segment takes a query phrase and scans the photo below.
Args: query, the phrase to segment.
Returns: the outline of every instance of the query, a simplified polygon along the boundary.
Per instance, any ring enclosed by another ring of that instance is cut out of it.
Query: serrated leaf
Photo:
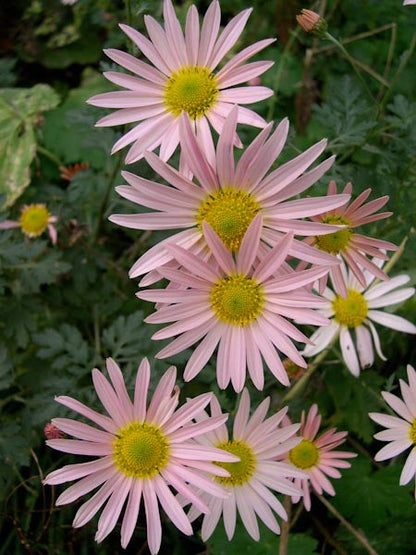
[[[143,321],[144,316],[141,310],[127,316],[119,316],[110,326],[103,330],[102,337],[102,343],[108,350],[110,355],[118,361],[128,361],[133,360],[138,362],[142,357],[153,353],[158,349],[150,339],[150,337],[155,330],[150,326],[146,325]]]
[[[37,353],[38,358],[50,360],[51,367],[57,370],[66,370],[72,374],[77,375],[89,372],[93,364],[92,350],[88,345],[77,328],[68,324],[62,324],[57,329],[49,328],[39,333],[33,335],[34,342],[40,347]]]

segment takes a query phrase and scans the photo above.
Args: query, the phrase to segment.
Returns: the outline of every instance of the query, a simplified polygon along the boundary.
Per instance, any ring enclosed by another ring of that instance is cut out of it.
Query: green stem
[[[382,113],[393,91],[394,87],[408,63],[411,57],[416,46],[416,31],[413,35],[411,42],[408,49],[404,54],[397,70],[390,82],[390,85],[381,101],[379,105],[379,115]]]
[[[291,497],[287,495],[284,499],[283,504],[287,514],[287,520],[282,522],[282,526],[279,547],[279,555],[287,555],[288,551],[289,533],[291,525],[290,523],[291,515],[291,510],[292,506]]]
[[[270,99],[268,112],[266,117],[267,121],[271,121],[273,119],[275,106],[277,101],[277,90],[279,89],[280,83],[286,63],[288,59],[290,51],[296,39],[300,29],[296,29],[295,31],[291,32],[290,36],[285,46],[281,57],[278,65],[276,71],[272,86],[274,93]]]
[[[352,67],[358,78],[362,84],[365,90],[372,101],[372,102],[376,103],[376,101],[361,73],[358,68],[354,59],[350,55],[341,42],[338,41],[334,36],[327,32],[325,32],[324,37],[335,45],[344,55]]]
[[[125,4],[126,8],[126,11],[127,23],[130,27],[132,24],[132,19],[133,19],[132,15],[132,11],[131,0],[126,0]]]
[[[64,166],[63,162],[53,153],[37,143],[36,147],[37,151],[44,156],[53,162],[59,167],[57,168]]]
[[[338,337],[337,333],[330,345],[316,357],[313,363],[309,365],[307,372],[301,377],[281,400],[281,404],[288,402],[297,396],[303,389],[316,369],[317,369],[320,364],[326,357],[332,345]]]
[[[111,192],[114,183],[122,164],[122,158],[119,152],[117,156],[117,160],[115,164],[112,172],[109,178],[107,186],[100,208],[98,216],[94,237],[95,242],[98,239],[108,202]]]
[[[320,500],[333,515],[353,534],[370,555],[378,555],[376,551],[372,548],[365,536],[349,523],[337,510],[326,498],[320,495],[315,492],[316,497]]]

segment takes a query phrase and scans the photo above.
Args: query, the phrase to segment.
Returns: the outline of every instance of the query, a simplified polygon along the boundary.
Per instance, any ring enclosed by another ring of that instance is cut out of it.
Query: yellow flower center
[[[354,290],[348,290],[347,295],[345,298],[338,295],[336,297],[332,302],[332,307],[335,313],[334,317],[336,321],[342,325],[352,328],[359,326],[362,324],[366,317],[368,312],[368,305],[364,296],[360,293]]]
[[[254,321],[261,312],[263,307],[264,297],[263,288],[253,279],[245,275],[232,274],[216,282],[211,290],[210,297],[211,305],[219,320],[231,324],[238,326],[245,326]]]
[[[214,463],[230,472],[230,477],[214,477],[221,484],[229,486],[240,486],[249,481],[255,470],[256,464],[256,458],[251,448],[244,442],[237,440],[224,442],[217,445],[216,447],[238,456],[241,460],[239,462],[227,463],[220,462]]]
[[[133,422],[120,430],[116,438],[113,443],[113,455],[114,461],[119,470],[127,476],[138,478],[150,478],[156,475],[165,467],[169,460],[170,450],[170,446],[166,437],[161,431],[159,427],[143,422]]]
[[[416,445],[416,419],[414,419],[411,425],[409,435],[412,442]]]
[[[319,450],[313,442],[304,438],[297,446],[289,451],[289,459],[292,464],[297,467],[303,470],[309,469],[317,465],[319,461],[320,457]]]
[[[261,208],[258,202],[246,191],[228,188],[225,188],[208,196],[201,205],[197,213],[197,223],[199,228],[202,229],[202,222],[206,220],[219,236],[228,250],[233,251],[237,251],[248,227]]]
[[[321,250],[334,255],[344,250],[348,245],[350,241],[352,233],[352,229],[346,228],[330,234],[315,236],[315,245]],[[351,225],[350,221],[342,216],[337,215],[334,215],[323,218],[322,223],[340,225]]]
[[[50,218],[50,214],[45,206],[41,204],[35,204],[25,207],[21,214],[19,222],[22,232],[29,237],[36,237],[42,234],[46,229]]]
[[[206,67],[196,66],[185,66],[176,71],[172,72],[166,83],[164,90],[164,100],[168,111],[178,117],[183,110],[193,119],[201,117],[215,104],[219,92],[215,75]]]

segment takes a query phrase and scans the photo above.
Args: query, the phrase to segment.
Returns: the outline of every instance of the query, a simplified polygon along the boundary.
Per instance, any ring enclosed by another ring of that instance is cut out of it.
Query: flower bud
[[[320,15],[313,11],[305,9],[302,9],[300,14],[296,16],[297,21],[304,31],[319,36],[323,36],[326,31],[328,26],[326,20],[320,16]]]

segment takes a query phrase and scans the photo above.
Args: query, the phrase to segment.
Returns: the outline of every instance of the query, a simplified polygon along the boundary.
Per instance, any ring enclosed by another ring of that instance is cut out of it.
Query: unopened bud
[[[307,9],[302,9],[300,14],[296,16],[297,21],[304,31],[319,36],[323,36],[327,29],[328,25],[325,19],[315,12]]]
[[[65,434],[60,430],[53,424],[50,421],[44,428],[44,433],[45,437],[49,440],[54,439],[60,439],[65,437]]]
[[[299,366],[291,360],[287,358],[283,360],[283,365],[288,375],[291,380],[296,380],[303,376],[306,372],[307,371],[303,368]]]

